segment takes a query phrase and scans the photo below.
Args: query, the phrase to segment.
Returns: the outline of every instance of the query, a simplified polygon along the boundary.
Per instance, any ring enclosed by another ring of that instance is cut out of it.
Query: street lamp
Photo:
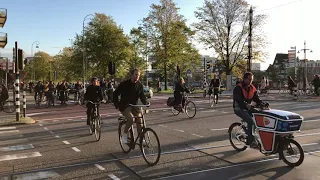
[[[143,27],[145,28],[146,34],[146,86],[148,86],[148,75],[149,77],[148,68],[148,35],[147,24],[142,20],[138,20],[138,22],[137,22],[140,27],[144,26]],[[146,18],[145,20],[147,20]]]
[[[303,85],[304,91],[306,91],[307,83],[308,82],[307,77],[307,64],[306,51],[307,51],[309,50],[311,54],[312,52],[312,50],[311,49],[307,49],[306,46],[306,41],[304,41],[304,49],[299,50],[304,52],[304,68],[303,81]],[[296,53],[300,53],[299,51]]]
[[[36,44],[36,48],[39,48],[40,43],[38,42],[40,41],[34,41],[31,46],[31,57],[33,57],[32,59],[32,63],[33,75],[33,81],[35,81],[35,73],[34,64],[34,60],[33,48],[34,44]]]
[[[84,36],[85,32],[84,34],[84,23],[87,17],[91,16],[94,17],[94,15],[90,14],[88,14],[83,20],[83,32],[82,30],[83,34],[82,36],[83,50],[83,87],[85,92],[85,49]]]

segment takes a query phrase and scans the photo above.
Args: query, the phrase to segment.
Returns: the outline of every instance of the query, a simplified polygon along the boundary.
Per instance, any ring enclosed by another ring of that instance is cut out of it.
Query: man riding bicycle
[[[260,99],[257,93],[257,91],[255,87],[252,83],[253,79],[253,74],[250,72],[246,72],[243,77],[243,81],[237,84],[233,91],[233,103],[234,113],[246,122],[247,122],[248,126],[247,131],[247,139],[246,143],[247,145],[251,145],[254,139],[253,135],[252,134],[252,126],[254,125],[254,121],[251,115],[250,111],[252,107],[252,102],[258,103],[256,104],[259,105],[263,105],[267,107],[269,103],[263,103]]]
[[[127,120],[126,124],[122,138],[122,143],[127,143],[128,132],[129,128],[133,125],[134,121],[134,118],[136,121],[137,127],[137,131],[140,132],[142,127],[142,119],[140,118],[135,118],[136,117],[141,117],[141,114],[140,109],[133,107],[129,106],[129,104],[137,105],[138,101],[139,98],[144,105],[148,104],[147,99],[144,93],[142,84],[139,80],[140,75],[140,71],[137,69],[133,69],[131,72],[131,79],[129,79],[119,84],[113,95],[113,102],[116,108],[120,110],[120,111],[126,119]],[[119,94],[121,98],[119,103]]]
[[[94,77],[91,80],[91,85],[88,86],[85,94],[84,95],[84,100],[87,101],[91,101],[95,103],[99,102],[103,100],[103,96],[101,88],[100,89],[98,78]],[[94,108],[94,105],[90,103],[88,103],[86,104],[87,108],[87,125],[90,125],[90,120],[92,112]]]

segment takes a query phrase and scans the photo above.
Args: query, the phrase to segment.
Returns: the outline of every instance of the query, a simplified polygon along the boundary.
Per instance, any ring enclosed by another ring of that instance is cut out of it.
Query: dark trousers
[[[248,141],[251,141],[247,143],[251,144],[249,143],[251,143],[253,139],[252,131],[253,123],[254,125],[253,119],[248,111],[240,110],[236,110],[234,111],[236,115],[246,122],[247,122],[247,132],[246,132],[248,136]]]

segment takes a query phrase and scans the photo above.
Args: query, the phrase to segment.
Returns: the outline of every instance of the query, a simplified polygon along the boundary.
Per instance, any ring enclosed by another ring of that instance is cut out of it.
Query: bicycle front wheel
[[[119,123],[118,132],[119,137],[119,141],[121,148],[122,149],[124,153],[129,153],[131,150],[130,144],[134,144],[134,138],[132,128],[128,131],[128,143],[126,144],[122,142],[122,135],[123,135],[126,124],[126,121],[123,121]]]
[[[196,113],[196,108],[195,104],[191,101],[190,101],[186,103],[185,108],[186,115],[190,118],[191,118],[195,117]]]
[[[3,108],[4,108],[4,112],[9,113],[11,113],[15,111],[15,108],[14,101],[6,101]]]
[[[160,158],[161,151],[159,139],[157,135],[153,129],[149,128],[145,128],[142,135],[140,139],[140,148],[143,155],[144,160],[146,161],[148,165],[152,166],[158,163],[158,162]]]
[[[97,141],[99,141],[101,136],[101,117],[97,116],[99,117],[96,117],[94,121],[95,121],[94,126],[95,137]]]

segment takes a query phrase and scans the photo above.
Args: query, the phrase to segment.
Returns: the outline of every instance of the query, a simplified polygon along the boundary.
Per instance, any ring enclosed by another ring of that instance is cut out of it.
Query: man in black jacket
[[[264,105],[268,106],[268,104],[263,103],[260,99],[257,93],[256,89],[252,83],[253,79],[253,74],[250,72],[246,72],[243,77],[243,81],[237,84],[233,91],[233,106],[235,114],[245,121],[246,121],[248,125],[247,132],[247,139],[246,144],[249,145],[252,143],[253,139],[252,131],[252,127],[254,123],[254,121],[250,114],[250,110],[252,106],[252,102],[254,102],[258,104],[259,105]]]
[[[88,86],[84,95],[84,100],[86,101],[90,101],[95,102],[93,103],[99,102],[103,100],[103,96],[101,88],[100,89],[98,78],[95,77],[91,79],[91,85]],[[94,107],[94,105],[90,103],[88,103],[86,104],[87,108],[87,125],[90,125],[90,116]]]
[[[139,80],[140,75],[140,71],[137,69],[133,69],[131,72],[131,79],[121,82],[113,94],[113,101],[116,108],[120,110],[120,111],[126,119],[127,121],[123,136],[122,137],[122,141],[123,143],[127,143],[127,135],[129,128],[133,125],[134,119],[134,117],[139,116],[140,118],[141,114],[140,109],[129,106],[129,104],[137,105],[139,97],[141,101],[141,102],[146,105],[147,103],[147,99],[144,93],[142,84]],[[140,132],[141,128],[142,120],[143,119],[139,118],[134,120],[136,120],[137,127],[137,131]],[[119,103],[119,94],[121,98]]]

